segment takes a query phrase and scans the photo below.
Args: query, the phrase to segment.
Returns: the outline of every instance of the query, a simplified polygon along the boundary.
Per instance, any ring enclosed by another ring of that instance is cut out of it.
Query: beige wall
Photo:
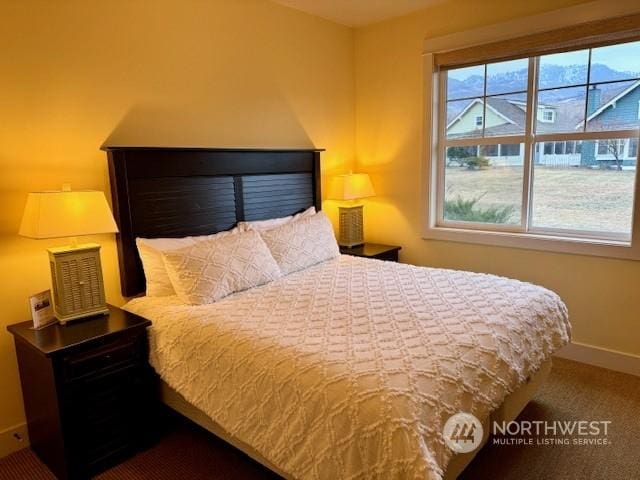
[[[569,307],[575,341],[629,353],[640,354],[640,262],[627,261],[448,242],[422,240],[420,228],[420,182],[423,85],[421,52],[425,38],[438,36],[582,2],[562,0],[538,0],[534,2],[514,2],[510,0],[455,0],[415,14],[356,30],[356,148],[358,169],[370,172],[379,196],[368,200],[365,211],[366,235],[369,239],[403,245],[402,260],[423,265],[494,273],[533,282],[551,288],[560,294]]]
[[[0,306],[0,431],[24,420],[12,338],[4,326],[30,318],[26,296],[50,287],[45,248],[65,241],[34,241],[16,236],[27,191],[59,188],[64,181],[77,188],[108,189],[106,155],[98,149],[103,144],[161,145],[323,147],[324,175],[343,170],[353,160],[354,126],[353,30],[261,0],[176,0],[40,1],[0,1],[0,261]],[[113,237],[107,235],[92,239],[101,242],[108,301],[120,303],[116,256]]]

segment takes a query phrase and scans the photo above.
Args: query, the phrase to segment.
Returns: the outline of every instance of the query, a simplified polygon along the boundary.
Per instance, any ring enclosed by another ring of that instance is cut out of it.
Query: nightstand
[[[364,243],[363,245],[352,247],[340,247],[340,253],[348,255],[391,261],[398,262],[398,253],[401,248],[400,246],[396,246],[371,243]]]
[[[85,479],[117,463],[152,441],[153,423],[157,402],[155,375],[148,363],[147,327],[152,323],[143,318],[109,305],[109,314],[63,325],[55,324],[40,330],[33,330],[31,321],[12,325],[7,328],[14,336],[31,448],[59,479]]]

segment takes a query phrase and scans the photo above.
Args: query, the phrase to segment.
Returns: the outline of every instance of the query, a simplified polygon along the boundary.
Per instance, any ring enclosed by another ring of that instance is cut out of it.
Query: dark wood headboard
[[[114,214],[120,231],[117,237],[122,294],[127,297],[142,293],[145,289],[144,273],[135,243],[137,237],[153,238],[211,234],[232,228],[239,221],[264,219],[290,215],[314,205],[318,211],[321,207],[320,170],[320,149],[293,150],[133,147],[103,147],[107,152]]]

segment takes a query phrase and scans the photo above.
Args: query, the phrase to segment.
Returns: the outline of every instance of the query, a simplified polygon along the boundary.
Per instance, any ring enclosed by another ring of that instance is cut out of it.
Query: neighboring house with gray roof
[[[587,123],[587,130],[592,131],[637,129],[640,125],[640,80],[633,82],[622,82],[620,87],[610,92],[606,96],[597,88],[592,88],[589,92]],[[624,167],[635,167],[637,163],[638,149],[638,138],[628,140],[583,142],[582,165],[620,165]],[[576,124],[576,129],[581,129],[583,125],[581,121]]]
[[[525,102],[516,98],[487,97],[486,104],[482,98],[470,100],[459,112],[448,111],[447,138],[469,138],[477,136],[484,126],[485,136],[497,136],[520,135],[525,131]],[[638,140],[634,139],[622,142],[572,141],[544,142],[536,145],[534,160],[536,164],[552,166],[592,166],[617,164],[632,167],[636,164]],[[640,81],[632,83],[624,82],[618,87],[609,88],[604,94],[598,86],[589,90],[587,110],[588,130],[617,129],[634,129],[640,125]],[[571,132],[582,129],[585,112],[584,99],[571,98],[553,103],[538,103],[536,132],[541,133]],[[493,165],[522,165],[521,145],[491,145],[463,147],[470,156],[483,156],[488,158]]]

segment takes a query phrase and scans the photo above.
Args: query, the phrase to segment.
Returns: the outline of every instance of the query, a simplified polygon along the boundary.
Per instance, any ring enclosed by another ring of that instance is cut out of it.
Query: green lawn
[[[536,167],[534,175],[533,200],[533,226],[628,233],[631,227],[634,179],[635,171],[596,170],[576,168],[556,168]],[[513,206],[514,212],[508,223],[519,223],[522,192],[522,167],[495,167],[482,170],[470,170],[459,167],[450,167],[446,169],[446,200],[454,200],[459,196],[464,199],[481,197],[477,204],[477,208]]]

